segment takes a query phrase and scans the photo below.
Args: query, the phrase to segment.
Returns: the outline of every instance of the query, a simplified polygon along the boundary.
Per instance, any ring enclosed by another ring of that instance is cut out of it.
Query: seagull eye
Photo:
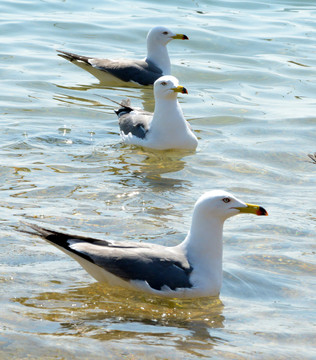
[[[231,200],[228,198],[224,198],[221,200],[225,203],[229,203]]]
[[[168,35],[168,33],[169,32],[165,31],[164,30],[163,35]]]
[[[167,84],[168,83],[164,81],[160,83],[162,84],[160,85],[166,86]]]

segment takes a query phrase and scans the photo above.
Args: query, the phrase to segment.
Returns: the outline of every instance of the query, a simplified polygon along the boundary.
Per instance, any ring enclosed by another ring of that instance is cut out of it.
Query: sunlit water
[[[307,154],[316,151],[315,65],[316,7],[314,1],[143,1],[16,1],[2,0],[0,13],[1,45],[0,53],[1,93],[0,171],[1,183],[0,213],[1,237],[0,268],[0,359],[96,359],[115,358],[138,359],[312,359],[315,354],[315,165],[308,162]],[[72,260],[44,241],[18,232],[19,222],[25,220],[39,221],[64,230],[119,240],[149,241],[173,246],[183,239],[188,229],[194,202],[203,192],[215,188],[227,189],[247,202],[257,203],[269,210],[269,217],[240,216],[226,221],[224,233],[224,283],[220,298],[189,301],[165,300],[97,284]],[[143,58],[145,51],[145,37],[148,29],[161,23],[189,36],[190,41],[174,41],[168,45],[174,73],[190,93],[179,97],[183,111],[200,140],[196,153],[156,152],[121,145],[113,104],[101,95],[119,101],[128,95],[134,104],[153,111],[152,88],[111,88],[101,84],[88,73],[56,56],[56,48],[94,56]]]

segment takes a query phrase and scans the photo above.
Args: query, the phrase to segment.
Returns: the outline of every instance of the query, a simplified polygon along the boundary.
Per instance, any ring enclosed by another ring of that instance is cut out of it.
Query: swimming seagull
[[[154,86],[155,108],[153,114],[141,109],[131,107],[130,100],[126,100],[121,103],[121,107],[115,112],[118,116],[121,135],[122,140],[126,143],[160,150],[175,149],[184,149],[193,150],[198,146],[198,141],[191,129],[189,123],[185,120],[179,103],[177,99],[177,94],[182,93],[187,94],[187,90],[182,86],[180,86],[178,80],[174,77],[169,75],[161,77],[155,81]]]
[[[88,57],[75,54],[64,51],[58,50],[60,56],[72,62],[90,73],[96,77],[102,82],[107,82],[118,85],[122,85],[122,82],[127,82],[135,83],[139,85],[150,85],[162,75],[170,75],[171,71],[170,61],[166,45],[173,39],[177,39],[188,40],[187,36],[183,34],[176,34],[167,28],[162,26],[157,26],[150,30],[147,36],[147,57],[143,60],[131,60],[123,59],[113,60]]]
[[[124,241],[112,241],[82,236],[73,235],[52,230],[33,224],[26,224],[33,230],[22,230],[22,231],[40,236],[73,258],[93,277],[100,282],[106,282],[113,285],[146,292],[155,295],[176,298],[189,298],[209,296],[215,296],[219,294],[222,282],[222,254],[223,242],[222,237],[224,220],[241,213],[252,213],[258,215],[268,215],[265,209],[257,205],[248,204],[238,199],[228,192],[220,190],[215,190],[206,193],[199,198],[194,207],[191,227],[184,241],[178,245],[169,247],[151,243],[143,243]]]

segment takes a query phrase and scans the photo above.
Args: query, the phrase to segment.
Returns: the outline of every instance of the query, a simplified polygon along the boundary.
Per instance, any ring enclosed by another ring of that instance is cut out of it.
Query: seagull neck
[[[223,240],[223,220],[216,218],[210,218],[200,214],[194,213],[190,230],[186,238],[181,245],[192,260],[202,263],[205,262],[211,266],[219,266],[220,270],[222,266]]]
[[[162,70],[164,76],[165,75],[170,75],[171,73],[171,66],[167,48],[165,45],[155,43],[155,44],[148,42],[147,43],[147,56],[145,60],[151,62],[156,66]]]
[[[167,99],[163,98],[156,99],[155,108],[153,117],[151,125],[151,129],[157,126],[157,131],[166,128],[170,131],[174,128],[179,130],[179,124],[184,123],[185,121],[182,110],[178,101],[176,97]],[[169,120],[172,119],[172,121]]]

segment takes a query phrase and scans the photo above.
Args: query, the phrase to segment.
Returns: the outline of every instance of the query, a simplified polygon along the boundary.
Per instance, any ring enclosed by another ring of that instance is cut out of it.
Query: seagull
[[[187,94],[187,89],[180,85],[176,77],[169,75],[160,77],[154,84],[155,109],[153,114],[138,108],[132,108],[129,100],[123,100],[119,109],[115,111],[119,119],[119,124],[122,141],[126,143],[150,148],[159,150],[180,149],[195,150],[198,144],[197,138],[191,130],[189,123],[185,120],[179,103],[177,99],[177,93]]]
[[[140,85],[152,85],[157,79],[163,75],[170,75],[171,71],[170,61],[166,45],[173,39],[189,40],[187,36],[183,34],[176,34],[167,28],[162,26],[157,26],[150,30],[147,36],[147,57],[143,60],[137,60],[119,59],[117,60],[103,59],[83,56],[64,51],[58,50],[60,56],[89,72],[102,82],[118,85],[129,83],[134,83]]]
[[[150,243],[124,241],[113,241],[83,236],[74,235],[53,230],[33,224],[24,223],[32,229],[20,230],[24,232],[40,236],[74,259],[93,277],[98,281],[159,296],[173,298],[193,298],[219,295],[222,283],[222,273],[223,225],[225,220],[240,213],[250,213],[258,215],[268,215],[267,211],[261,206],[245,203],[226,191],[220,190],[213,190],[206,193],[199,198],[194,207],[190,230],[184,240],[176,246],[166,246]]]

